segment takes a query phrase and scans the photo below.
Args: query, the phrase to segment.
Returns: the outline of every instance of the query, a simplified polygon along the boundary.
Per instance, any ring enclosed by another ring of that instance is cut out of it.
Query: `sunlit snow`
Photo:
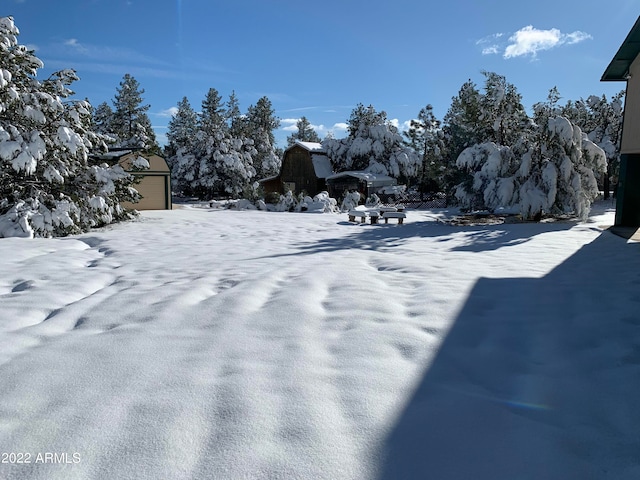
[[[631,479],[640,477],[640,408],[640,353],[637,285],[640,280],[639,246],[602,229],[614,220],[610,205],[599,204],[589,222],[530,223],[456,227],[441,223],[452,211],[408,211],[405,225],[348,224],[346,214],[313,214],[190,208],[142,213],[139,220],[72,237],[55,239],[0,239],[0,451],[29,453],[30,463],[0,463],[1,479],[400,479]],[[58,453],[58,462],[36,462],[38,453]]]

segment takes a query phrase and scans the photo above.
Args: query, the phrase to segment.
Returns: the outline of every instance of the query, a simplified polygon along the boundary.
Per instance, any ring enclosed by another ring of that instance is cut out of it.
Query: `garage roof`
[[[640,16],[619,49],[602,76],[601,81],[626,81],[630,66],[640,52]]]

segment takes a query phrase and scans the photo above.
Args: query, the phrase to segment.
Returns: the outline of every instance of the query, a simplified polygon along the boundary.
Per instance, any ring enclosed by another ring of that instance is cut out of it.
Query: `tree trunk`
[[[610,195],[610,184],[611,168],[610,164],[608,164],[603,182],[604,196],[602,197],[606,200],[609,199]]]

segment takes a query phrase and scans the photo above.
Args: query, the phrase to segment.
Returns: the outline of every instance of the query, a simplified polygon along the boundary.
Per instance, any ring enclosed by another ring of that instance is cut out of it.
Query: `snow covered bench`
[[[355,222],[356,217],[361,218],[360,222],[363,223],[366,221],[366,217],[368,216],[368,212],[364,210],[350,210],[348,213],[348,217],[350,222]]]
[[[396,212],[399,210],[395,207],[391,206],[383,206],[379,208],[379,211],[383,214],[387,212]]]
[[[389,219],[393,218],[397,219],[397,223],[399,224],[403,224],[403,220],[406,218],[406,214],[403,212],[399,212],[387,211],[382,214],[383,217],[385,221],[385,224],[387,224]]]
[[[366,217],[370,217],[371,224],[377,224],[380,216],[380,212],[376,210],[362,210],[358,209],[356,210],[352,210],[348,212],[349,222],[355,222],[356,218],[360,218],[360,223],[366,223]]]

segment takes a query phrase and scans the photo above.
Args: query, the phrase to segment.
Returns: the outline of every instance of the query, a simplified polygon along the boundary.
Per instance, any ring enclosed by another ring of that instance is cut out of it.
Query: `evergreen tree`
[[[443,124],[443,128],[447,145],[447,153],[454,163],[460,153],[466,148],[472,145],[483,142],[488,136],[486,126],[482,120],[481,95],[475,84],[470,79],[462,85],[457,96],[452,98],[452,103],[444,118]]]
[[[517,175],[520,181],[519,202],[522,215],[526,218],[539,218],[542,213],[559,214],[574,214],[584,219],[588,215],[591,204],[599,193],[595,174],[606,170],[606,156],[602,149],[588,139],[578,126],[565,117],[552,115],[546,118],[542,114],[529,149],[522,157]]]
[[[146,113],[149,109],[150,105],[143,105],[142,95],[144,91],[137,80],[129,74],[125,74],[120,84],[113,102],[114,108],[112,123],[113,133],[118,137],[118,146],[125,147],[139,148],[145,150],[159,150],[151,123]]]
[[[421,167],[419,175],[419,183],[421,191],[426,192],[432,192],[439,191],[444,187],[443,180],[444,182],[445,165],[443,164],[444,136],[440,125],[440,121],[434,116],[432,105],[428,105],[419,111],[417,119],[411,120],[409,129],[405,134],[409,146],[421,156]]]
[[[281,160],[276,153],[275,137],[274,132],[280,125],[280,120],[276,117],[270,100],[266,97],[261,97],[254,106],[249,106],[246,117],[246,129],[245,133],[248,139],[253,142],[253,146],[256,152],[253,158],[253,164],[258,178],[262,178],[279,173]]]
[[[418,177],[421,161],[421,157],[405,144],[396,127],[389,122],[384,111],[377,112],[373,106],[365,107],[359,103],[353,111],[348,121],[349,136],[343,139],[326,138],[322,143],[333,165],[334,171],[360,170],[392,176],[402,181],[410,181]]]
[[[604,198],[608,200],[612,180],[614,187],[614,192],[617,185],[617,179],[618,175],[623,115],[623,103],[624,91],[620,91],[609,101],[604,94],[600,97],[592,95],[585,101],[568,102],[561,110],[563,115],[579,126],[587,135],[590,140],[603,149],[607,158],[607,170],[601,176]]]
[[[296,122],[297,131],[288,136],[287,139],[288,146],[295,145],[296,141],[309,142],[316,142],[320,144],[321,140],[305,116],[303,116]]]
[[[519,142],[523,140],[523,134],[533,125],[529,118],[521,101],[521,96],[514,85],[506,81],[505,77],[492,72],[483,72],[485,79],[484,91],[481,97],[480,105],[481,111],[480,120],[484,126],[482,130],[484,134],[483,142],[492,141],[499,145],[515,146]]]
[[[90,165],[89,150],[106,147],[99,136],[92,131],[91,106],[87,101],[70,102],[66,100],[74,93],[68,88],[78,78],[73,70],[61,70],[42,82],[37,79],[37,70],[44,66],[33,52],[17,42],[18,31],[11,17],[0,18],[0,236],[60,236],[79,232],[130,216],[120,205],[120,200],[135,201],[140,197],[131,186],[134,179],[119,166]]]
[[[178,185],[187,195],[195,195],[201,198],[210,198],[216,195],[227,195],[236,197],[240,195],[255,175],[253,164],[253,157],[256,153],[251,139],[232,137],[228,113],[224,108],[221,97],[216,89],[210,88],[202,104],[201,111],[197,118],[197,131],[194,142],[178,149],[174,170]],[[184,104],[181,110],[188,111]]]
[[[485,83],[483,92],[473,96],[474,102],[473,114],[480,113],[477,117],[479,124],[476,131],[481,141],[465,149],[457,158],[456,165],[468,174],[455,188],[455,197],[468,208],[477,209],[489,208],[491,211],[499,206],[510,205],[517,201],[517,182],[515,176],[518,166],[518,155],[526,150],[527,142],[532,133],[533,125],[521,103],[521,97],[514,85],[507,82],[505,77],[489,72],[483,72]]]
[[[179,149],[184,149],[191,150],[194,146],[198,123],[198,117],[188,101],[187,97],[184,97],[177,105],[178,109],[169,122],[167,134],[168,144],[165,150],[168,156],[174,156]]]
[[[452,98],[452,102],[443,120],[443,129],[445,144],[443,159],[445,169],[444,178],[445,191],[450,198],[455,187],[463,182],[469,183],[471,179],[469,174],[457,166],[457,159],[464,149],[472,145],[483,142],[487,137],[486,128],[481,119],[481,95],[476,85],[469,79],[460,89],[457,96]]]
[[[215,88],[210,88],[207,93],[205,98],[202,103],[201,111],[199,117],[199,129],[208,135],[219,135],[226,134],[229,129],[226,122],[227,113],[222,102],[222,98],[219,93]]]
[[[375,108],[370,104],[367,108],[360,102],[351,113],[350,117],[348,120],[348,133],[351,138],[356,138],[363,135],[373,126],[387,125],[388,123],[386,112],[384,111],[377,112]]]
[[[225,116],[231,137],[240,138],[246,136],[246,118],[241,113],[238,98],[233,90],[226,105],[226,112]]]
[[[93,111],[93,123],[95,132],[111,139],[115,140],[114,128],[113,123],[114,113],[111,107],[105,102],[101,102]]]
[[[198,116],[192,108],[186,96],[184,97],[178,104],[178,109],[175,115],[171,119],[168,125],[167,137],[168,142],[164,150],[165,158],[170,168],[172,177],[172,181],[178,191],[183,190],[182,180],[178,175],[178,165],[180,165],[183,157],[193,155],[196,142]]]
[[[554,215],[571,214],[585,218],[598,192],[595,173],[605,168],[606,160],[604,152],[584,134],[578,126],[559,114],[557,90],[552,90],[546,102],[535,104],[534,109],[534,122],[532,128],[525,122],[512,124],[514,132],[505,131],[505,138],[512,138],[513,145],[499,145],[492,141],[476,144],[465,149],[457,159],[458,167],[469,172],[472,181],[460,183],[456,190],[456,197],[460,203],[468,208],[493,210],[497,208],[518,205],[523,218],[538,219],[545,213]]]

